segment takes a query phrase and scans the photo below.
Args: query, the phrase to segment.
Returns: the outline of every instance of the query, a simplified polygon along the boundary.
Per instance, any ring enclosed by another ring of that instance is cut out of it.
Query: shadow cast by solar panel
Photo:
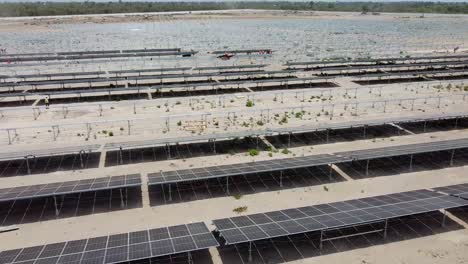
[[[277,148],[281,148],[298,147],[317,144],[333,143],[376,138],[382,138],[400,135],[406,135],[407,133],[393,126],[387,125],[383,125],[379,126],[366,127],[365,131],[363,127],[355,128],[329,130],[328,135],[328,142],[327,139],[327,132],[325,131],[306,133],[288,135],[266,136],[267,140]]]
[[[344,236],[348,237],[339,238],[334,240],[323,241],[323,247],[320,251],[320,232],[314,232],[263,240],[256,241],[252,243],[252,263],[282,263],[310,258],[378,245],[408,240],[463,229],[463,227],[448,218],[445,221],[445,226],[442,226],[442,221],[443,215],[439,212],[433,212],[389,220],[388,226],[387,237],[385,240],[383,232],[378,232],[359,235],[355,234],[380,230],[384,228],[384,222],[376,223],[354,227],[350,227],[324,232],[324,239],[329,239]],[[249,243],[242,243],[242,244],[223,246],[218,248],[219,253],[223,263],[227,264],[242,263],[248,263],[249,247]]]
[[[11,101],[0,101],[0,108],[3,107],[7,107],[24,106],[30,106],[36,101],[34,100],[29,100],[17,99],[19,100]]]
[[[452,119],[432,121],[424,123],[425,122],[415,122],[399,124],[403,128],[417,134],[424,133],[444,131],[447,131],[459,129],[464,129],[468,128],[468,118],[460,118],[456,119]]]
[[[315,83],[299,84],[277,85],[263,86],[253,87],[249,88],[254,91],[269,91],[278,90],[297,89],[303,89],[324,88],[335,88],[340,86],[332,82],[317,82]],[[298,98],[302,98],[300,93],[299,92],[298,97]],[[305,101],[306,101],[310,98],[305,97]],[[280,99],[277,100],[280,101]]]
[[[280,179],[280,172],[271,172],[245,175],[233,176],[229,177],[228,185],[229,193],[227,191],[226,178],[218,178],[167,185],[157,185],[149,186],[149,194],[151,206],[185,202],[219,197],[232,196],[239,200],[242,195],[264,192],[277,191],[285,189],[297,188],[325,184],[332,182],[339,182],[345,180],[338,174],[333,172],[331,176],[332,181],[329,180],[330,174],[330,170],[328,166],[319,166],[292,170],[285,170],[282,177]]]
[[[415,77],[389,78],[382,77],[382,78],[371,80],[355,80],[352,82],[354,82],[361,85],[368,85],[389,84],[399,83],[418,82],[424,82],[438,80],[455,80],[464,79],[468,78],[468,73],[466,74],[462,74],[450,76],[432,76],[429,78]]]
[[[448,211],[456,217],[463,221],[463,222],[468,223],[468,207],[460,207],[462,208],[457,208],[451,209]]]
[[[124,263],[133,264],[177,264],[186,264],[184,263],[191,264],[212,264],[214,263],[211,257],[209,250],[201,250],[197,251],[192,251],[191,254],[191,262],[190,262],[186,253],[176,254],[173,255],[148,259],[126,262]]]
[[[35,222],[74,217],[122,210],[142,207],[142,200],[141,189],[138,187],[122,188],[123,197],[121,201],[120,189],[106,190],[102,191],[71,194],[65,195],[57,198],[57,205],[60,214],[56,217],[54,201],[52,197],[23,200],[19,200],[14,202],[4,202],[0,203],[0,225],[5,225],[23,224]]]
[[[123,164],[130,164],[175,159],[183,159],[195,157],[216,155],[229,153],[232,154],[242,152],[246,152],[250,149],[266,150],[266,146],[260,139],[257,146],[257,140],[253,138],[242,138],[244,139],[234,140],[216,141],[216,146],[214,150],[213,143],[197,143],[187,144],[171,145],[169,151],[167,147],[162,146],[160,147],[145,148],[141,149],[125,150],[122,151],[122,164],[120,161],[120,151],[108,151],[106,155],[105,167]]]
[[[54,156],[48,157],[32,158],[28,159],[30,171],[31,174],[49,173],[51,172],[60,171],[77,170],[91,168],[97,168],[99,164],[100,153],[87,153],[83,155],[83,168],[81,165],[80,155],[70,154],[72,155]],[[9,177],[23,175],[28,175],[28,165],[25,159],[20,160],[2,161],[0,163],[0,177]]]
[[[409,155],[386,158],[373,159],[369,161],[368,175],[366,175],[366,167],[367,161],[356,161],[338,164],[337,165],[341,170],[354,179],[359,179],[375,177],[398,175],[398,174],[415,172],[441,169],[451,167],[455,167],[468,165],[468,149],[456,150],[453,160],[453,164],[450,166],[451,151],[442,151],[427,153],[413,155],[412,168],[410,168],[411,159]]]

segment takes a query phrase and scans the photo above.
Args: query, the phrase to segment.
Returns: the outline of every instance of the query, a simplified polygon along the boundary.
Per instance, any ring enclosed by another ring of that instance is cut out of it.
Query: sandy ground
[[[451,96],[461,92],[459,88],[445,89],[449,82],[442,82],[442,88],[435,88],[440,83],[420,83],[383,85],[381,93],[353,83],[347,78],[336,78],[339,88],[332,89],[331,94],[319,90],[311,91],[295,90],[282,95],[275,91],[259,93],[245,93],[225,96],[225,101],[220,104],[219,96],[198,97],[196,101],[190,102],[190,98],[158,99],[143,101],[126,101],[104,104],[102,116],[98,114],[99,103],[83,103],[69,106],[69,113],[64,119],[62,105],[55,105],[49,110],[42,109],[41,115],[34,121],[31,107],[20,107],[9,110],[3,109],[0,128],[17,128],[18,137],[9,146],[5,132],[0,138],[1,152],[53,147],[192,135],[183,125],[179,126],[177,122],[199,121],[203,113],[212,113],[207,119],[207,129],[194,133],[221,133],[246,130],[319,124],[356,120],[366,120],[468,111],[468,106],[462,97],[443,99],[439,108],[436,101],[423,98],[436,95]],[[200,221],[204,221],[211,226],[211,220],[237,215],[232,209],[246,205],[248,214],[411,190],[468,182],[466,166],[347,181],[326,184],[328,191],[321,185],[250,194],[238,199],[229,196],[168,205],[150,207],[147,187],[143,187],[142,197],[143,207],[139,208],[21,225],[19,231],[0,233],[0,251],[9,249],[144,229]],[[274,153],[270,158],[265,150],[254,158],[244,153],[153,162],[93,169],[1,178],[0,188],[64,181],[133,173],[141,173],[146,185],[146,174],[157,171],[200,167],[308,155],[462,138],[468,137],[468,130],[455,130],[371,140],[365,140],[291,148],[289,154]],[[294,262],[301,263],[439,263],[468,263],[468,231],[462,229],[429,236],[309,258]],[[30,18],[0,19],[0,32],[54,30],[50,25],[66,23],[99,23],[138,22],[174,19],[225,18],[259,18],[284,16],[302,18],[335,17],[339,19],[363,18],[357,13],[295,13],[255,11],[243,12],[218,12],[183,14],[144,14],[64,17],[60,18]],[[380,16],[366,16],[365,19],[420,19],[415,15],[384,14]],[[86,139],[81,135],[87,122],[96,122],[91,138]],[[374,101],[416,98],[413,111],[410,101],[396,101],[385,106]],[[270,115],[265,125],[258,125],[261,109],[270,109]],[[55,142],[51,135],[51,125],[59,125],[62,131]],[[300,110],[287,107],[302,106],[305,112],[301,119],[294,115]],[[234,123],[228,119],[227,112],[236,112],[238,117]],[[127,120],[133,120],[131,134],[126,129]],[[328,104],[335,104],[334,115],[330,120],[330,110]],[[248,99],[255,100],[255,107],[245,107]],[[288,115],[288,123],[280,122],[286,111]],[[104,123],[97,125],[97,121],[124,120]],[[170,116],[170,130],[164,125]],[[112,138],[102,130],[115,132]],[[213,257],[214,263],[220,263],[219,258]],[[138,108],[133,114],[133,104]],[[353,107],[359,102],[358,111]],[[346,90],[357,87],[357,91]]]

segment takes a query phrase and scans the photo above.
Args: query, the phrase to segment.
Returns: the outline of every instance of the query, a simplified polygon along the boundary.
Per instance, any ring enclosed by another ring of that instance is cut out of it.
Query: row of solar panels
[[[423,63],[401,64],[395,64],[373,65],[362,65],[356,66],[352,65],[340,66],[334,66],[330,67],[318,68],[316,70],[321,72],[328,71],[342,71],[363,70],[372,69],[379,70],[377,69],[396,68],[401,68],[424,67],[444,67],[459,66],[468,65],[468,61],[464,60],[465,61],[442,62]]]
[[[196,142],[204,142],[212,140],[226,140],[249,137],[291,133],[308,133],[317,131],[334,130],[340,129],[377,126],[391,123],[398,124],[412,122],[423,122],[439,120],[455,119],[468,117],[468,113],[447,113],[412,117],[390,118],[370,120],[345,122],[329,124],[325,124],[309,126],[303,126],[287,128],[275,128],[260,130],[253,130],[236,132],[219,134],[199,135],[187,137],[166,138],[160,139],[132,141],[115,143],[108,143],[104,145],[104,150],[109,151],[123,149],[133,149],[146,148],[158,146],[163,146],[169,144],[178,144]],[[53,148],[15,152],[11,151],[0,153],[0,160],[9,160],[22,159],[26,157],[40,157],[68,155],[83,153],[92,153],[100,151],[102,145],[96,144],[88,145]]]
[[[88,76],[99,75],[107,75],[111,74],[120,75],[140,73],[157,72],[166,72],[187,71],[191,70],[195,71],[214,70],[221,70],[244,69],[258,69],[263,68],[267,66],[266,64],[250,64],[248,65],[243,65],[221,66],[205,66],[192,68],[190,67],[166,68],[141,69],[127,70],[100,71],[86,72],[76,72],[54,73],[32,74],[10,75],[0,75],[0,78],[13,78],[17,79],[36,78],[66,77]]]
[[[468,148],[468,139],[464,139],[450,140],[397,146],[385,147],[370,149],[343,152],[339,152],[332,154],[326,154],[280,159],[269,160],[237,164],[216,166],[200,168],[169,171],[164,171],[148,174],[148,185],[157,185],[208,179],[267,172],[281,171],[293,169],[348,162],[352,161],[376,159],[380,158],[419,154],[439,151],[463,149]]]
[[[263,75],[286,74],[290,74],[294,71],[286,71],[282,70],[280,71],[246,71],[239,73],[240,72],[229,73],[205,73],[183,74],[165,74],[151,75],[129,76],[125,77],[119,76],[92,78],[69,79],[59,80],[51,80],[31,81],[9,82],[1,82],[0,87],[24,86],[28,85],[33,86],[50,85],[59,84],[63,85],[68,84],[91,83],[106,82],[130,81],[151,80],[174,79],[200,78],[207,77],[231,77],[254,76]]]
[[[224,239],[226,244],[234,244],[310,232],[341,228],[383,221],[390,219],[448,209],[468,206],[468,184],[444,187],[439,190],[448,191],[453,190],[457,192],[461,189],[465,193],[449,193],[453,195],[446,195],[435,191],[423,190],[412,191],[345,201],[269,212],[221,219],[213,221],[220,236]]]
[[[7,93],[1,93],[0,97],[11,97],[18,96],[22,97],[26,96],[43,95],[77,94],[88,93],[105,93],[118,92],[133,91],[152,90],[153,93],[165,89],[182,89],[202,87],[223,87],[231,85],[255,87],[260,84],[273,83],[279,83],[282,85],[287,85],[290,83],[307,83],[317,81],[324,81],[328,82],[333,77],[325,77],[327,76],[320,77],[314,76],[316,77],[292,78],[266,79],[252,80],[247,79],[241,80],[233,80],[217,82],[195,82],[193,83],[187,82],[183,84],[166,84],[151,86],[144,85],[133,87],[111,88],[90,89],[86,88],[79,91],[74,91],[71,89],[63,91],[43,92],[37,92],[33,93],[29,92]]]
[[[34,56],[38,56],[61,55],[73,55],[96,54],[105,54],[126,53],[130,53],[153,52],[162,52],[181,51],[181,49],[179,48],[152,48],[148,49],[140,49],[118,50],[106,50],[84,51],[70,51],[66,52],[46,53],[20,53],[4,54],[0,55],[0,57],[13,57]]]
[[[356,161],[398,156],[468,148],[468,139],[458,139],[442,141],[396,146],[378,148],[317,155],[260,161],[226,165],[189,169],[169,171],[162,171],[148,174],[148,185],[160,185],[228,177],[242,175],[249,175],[259,173],[280,171]],[[0,201],[10,201],[68,194],[138,186],[141,186],[141,176],[139,174],[123,176],[100,178],[77,181],[65,182],[37,185],[0,189]]]
[[[371,78],[392,77],[399,77],[408,76],[412,77],[427,76],[443,75],[444,76],[451,76],[454,74],[466,74],[468,73],[468,69],[457,69],[441,70],[436,69],[436,70],[413,71],[398,72],[378,73],[370,73],[362,74],[354,77],[361,79],[364,78]]]
[[[296,65],[297,66],[301,65],[305,66],[310,65],[321,65],[332,64],[347,63],[347,64],[367,62],[372,63],[389,63],[399,61],[406,61],[429,60],[441,60],[448,59],[446,60],[460,59],[464,59],[468,58],[468,55],[450,55],[446,56],[428,56],[406,57],[400,57],[378,58],[372,59],[368,58],[364,59],[348,60],[341,60],[319,61],[297,62],[289,62],[284,65],[287,66],[292,66]]]
[[[38,56],[22,57],[0,57],[0,63],[25,62],[35,61],[39,61],[76,60],[92,59],[111,58],[127,58],[132,57],[136,58],[141,57],[149,57],[172,56],[192,56],[198,53],[195,51],[158,51],[156,52],[144,52],[122,53],[98,54],[67,55]]]
[[[317,205],[282,210],[213,220],[216,228],[215,232],[224,240],[223,244],[228,245],[248,242],[296,234],[362,225],[390,219],[440,210],[468,206],[468,184],[463,184],[437,188],[433,190],[418,190]],[[119,263],[183,253],[206,249],[221,245],[203,221],[191,224],[172,226],[77,240],[68,241],[25,248],[8,250],[0,252],[0,264],[19,264],[32,263],[39,264],[76,263],[92,263],[96,264]]]

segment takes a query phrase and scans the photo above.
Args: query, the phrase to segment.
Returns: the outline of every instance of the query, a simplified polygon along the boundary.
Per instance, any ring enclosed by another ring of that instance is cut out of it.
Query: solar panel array
[[[446,67],[444,66],[463,65],[467,65],[468,61],[449,61],[447,62],[437,62],[427,63],[429,62],[421,63],[415,63],[407,64],[409,63],[393,64],[382,64],[366,65],[362,65],[354,66],[356,65],[337,66],[321,68],[317,68],[317,70],[322,72],[325,71],[341,71],[356,70],[371,69],[394,68],[405,68],[416,67],[437,66],[441,66]]]
[[[235,76],[233,77],[278,74],[290,74],[294,71],[277,70],[279,71],[245,71],[241,73],[239,72],[217,73],[205,73],[183,74],[170,74],[142,75],[120,76],[122,75],[108,77],[102,76],[103,77],[81,78],[70,79],[70,78],[63,79],[18,81],[4,82],[0,83],[0,87],[24,86],[29,85],[35,86],[61,84],[59,85],[72,84],[83,84],[105,82],[132,81],[157,80],[159,81],[163,79],[172,79],[212,77],[226,77]],[[146,72],[155,72],[153,70]]]
[[[397,72],[379,73],[368,73],[357,76],[355,77],[360,79],[365,78],[370,78],[389,77],[412,76],[431,75],[441,74],[448,75],[452,74],[461,73],[462,74],[467,72],[468,70],[466,69],[463,69],[459,70],[436,70],[414,71]]]
[[[53,148],[33,150],[28,150],[16,152],[8,152],[0,153],[0,160],[7,160],[22,159],[28,156],[41,157],[52,156],[63,155],[74,154],[78,154],[82,151],[89,152],[97,152],[102,145],[96,144],[90,145],[75,146],[65,147]]]
[[[141,174],[131,174],[129,175],[116,176],[97,178],[74,181],[60,182],[45,184],[25,186],[0,189],[0,202],[45,197],[69,194],[112,189],[128,187],[141,186]]]
[[[447,186],[435,188],[432,188],[436,191],[442,192],[451,195],[459,197],[466,199],[468,199],[468,183],[464,183],[466,184],[460,184]]]
[[[460,149],[464,148],[468,148],[468,137],[463,139],[459,139],[440,141],[424,143],[412,144],[397,146],[386,147],[342,152],[336,153],[336,154],[350,157],[354,160],[362,160],[375,159],[379,158],[397,156],[415,154],[433,152],[437,151],[452,150]]]
[[[222,237],[226,240],[226,244],[234,244],[301,233],[324,230],[382,221],[392,218],[418,214],[468,205],[468,201],[454,197],[445,195],[427,190],[412,191],[392,194],[318,205],[283,210],[215,220],[213,222]]]
[[[9,93],[0,94],[0,97],[10,97],[19,96],[23,97],[27,96],[44,95],[75,94],[84,94],[95,93],[110,92],[108,93],[126,91],[140,91],[145,89],[149,89],[153,91],[159,91],[163,89],[182,89],[202,87],[224,87],[228,85],[248,85],[250,88],[260,84],[277,83],[284,85],[291,83],[295,83],[299,82],[305,84],[310,82],[328,80],[332,79],[331,77],[323,76],[320,77],[289,78],[273,79],[245,80],[237,80],[217,82],[212,82],[192,83],[188,82],[183,84],[166,84],[155,86],[148,86],[142,85],[135,87],[114,88],[86,89],[82,91],[70,90],[47,92],[35,92]]]
[[[99,264],[122,263],[129,261],[145,259],[205,249],[218,246],[218,243],[204,223],[199,222],[190,224],[166,227],[127,233],[78,240],[19,249],[4,251],[0,253],[0,263],[5,264],[23,264],[27,263],[46,264],[72,263],[77,264]]]
[[[324,64],[345,63],[368,62],[392,61],[411,61],[418,60],[451,59],[463,59],[468,58],[468,55],[452,55],[448,56],[430,56],[408,57],[396,57],[384,58],[368,59],[346,60],[323,61],[296,62],[289,62],[285,64],[286,66],[295,65],[303,65]]]
[[[348,158],[330,154],[324,154],[322,155],[316,155],[301,157],[271,160],[262,161],[228,165],[216,166],[201,168],[181,170],[162,172],[152,173],[148,174],[148,185],[153,185],[173,183],[188,181],[208,179],[247,174],[276,171],[299,168],[308,167],[331,164],[341,162],[352,161]]]
[[[153,72],[164,72],[179,71],[183,71],[190,70],[190,67],[180,67],[178,68],[158,68],[146,69],[126,70],[102,71],[80,72],[76,72],[54,73],[30,74],[12,75],[0,75],[0,78],[14,78],[18,79],[33,78],[40,78],[63,77],[69,76],[73,77],[78,76],[95,75],[118,74],[130,73]]]
[[[350,128],[354,128],[368,126],[375,126],[393,123],[419,122],[437,120],[461,118],[465,118],[468,117],[468,113],[460,112],[458,113],[447,113],[409,117],[387,118],[368,120],[361,120],[335,123],[312,125],[294,127],[276,128],[257,130],[251,130],[227,133],[222,133],[198,135],[187,137],[161,138],[146,140],[140,140],[121,142],[107,143],[103,146],[105,150],[134,149],[159,146],[163,146],[166,144],[171,144],[197,142],[203,142],[214,139],[219,140],[225,140],[239,138],[287,133],[308,133],[316,131],[332,130]]]

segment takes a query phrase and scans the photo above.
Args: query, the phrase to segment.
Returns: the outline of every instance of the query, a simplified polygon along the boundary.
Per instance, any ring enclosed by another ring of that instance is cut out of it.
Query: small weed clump
[[[254,102],[251,100],[247,100],[246,105],[246,107],[253,107],[254,106]]]
[[[280,152],[283,154],[288,154],[291,152],[286,148],[285,148]]]
[[[250,156],[255,156],[259,155],[259,151],[256,149],[250,149],[248,152]]]
[[[239,213],[237,214],[240,214],[247,211],[248,207],[246,206],[243,206],[235,208],[234,207],[233,212]]]

